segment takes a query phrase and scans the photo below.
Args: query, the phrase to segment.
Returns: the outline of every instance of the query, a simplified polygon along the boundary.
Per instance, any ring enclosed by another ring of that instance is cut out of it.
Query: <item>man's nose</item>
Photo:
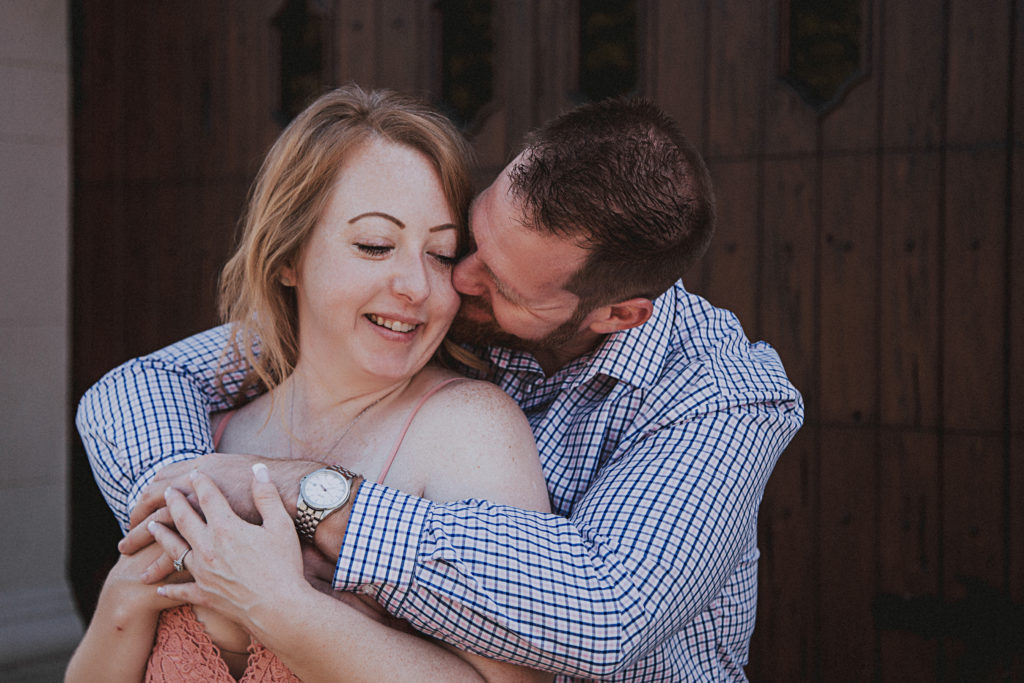
[[[482,268],[476,252],[472,252],[461,260],[454,268],[452,276],[453,285],[458,292],[472,296],[478,296],[484,293]]]

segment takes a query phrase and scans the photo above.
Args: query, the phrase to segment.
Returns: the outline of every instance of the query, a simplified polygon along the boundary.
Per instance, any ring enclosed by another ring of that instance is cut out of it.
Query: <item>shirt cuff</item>
[[[127,503],[126,507],[128,516],[130,517],[144,490],[154,478],[158,471],[164,467],[174,463],[188,461],[196,458],[200,455],[196,453],[182,453],[159,462],[145,471],[137,478],[128,491]],[[127,527],[124,531],[128,531]]]
[[[400,596],[412,583],[421,534],[432,505],[431,501],[374,483],[364,482],[360,487],[349,519],[335,571],[333,587],[337,590],[356,591],[378,595],[385,586],[398,590]]]

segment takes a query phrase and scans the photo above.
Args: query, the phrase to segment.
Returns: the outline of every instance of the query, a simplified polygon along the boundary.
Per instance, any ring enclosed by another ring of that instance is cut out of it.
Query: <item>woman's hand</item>
[[[89,627],[69,663],[65,676],[66,683],[101,681],[114,683],[123,681],[136,683],[143,679],[157,626],[160,611],[178,605],[181,601],[158,594],[158,586],[141,582],[141,573],[165,551],[156,543],[138,550],[134,555],[122,555],[107,576]],[[185,572],[177,572],[168,581],[182,581],[190,579]]]
[[[262,524],[251,524],[235,514],[219,489],[210,478],[198,471],[192,475],[191,482],[202,518],[192,507],[180,491],[169,487],[165,493],[167,507],[177,532],[158,522],[150,522],[149,529],[169,557],[184,558],[184,564],[195,582],[163,585],[159,590],[167,598],[210,608],[241,624],[251,632],[259,631],[261,618],[311,590],[303,575],[303,562],[297,533],[265,466],[257,462],[253,467],[252,495],[254,504],[262,519]]]
[[[107,576],[102,590],[104,598],[115,606],[118,613],[127,614],[157,613],[165,609],[181,604],[182,600],[175,600],[158,592],[158,585],[144,584],[141,578],[147,567],[163,554],[163,548],[155,542],[131,555],[121,555]],[[191,579],[186,572],[176,572],[167,578],[167,583],[178,583]]]

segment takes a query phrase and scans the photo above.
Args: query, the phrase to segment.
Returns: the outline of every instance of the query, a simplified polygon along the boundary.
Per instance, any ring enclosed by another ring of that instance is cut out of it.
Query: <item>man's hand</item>
[[[302,477],[324,465],[313,461],[285,460],[250,455],[213,453],[184,462],[174,463],[161,468],[142,494],[130,517],[130,526],[134,530],[154,512],[165,505],[164,492],[169,486],[188,496],[193,493],[189,478],[193,469],[206,474],[218,486],[236,514],[251,523],[259,523],[260,517],[253,503],[248,484],[253,465],[261,462],[267,466],[289,513],[294,519],[299,483]],[[195,508],[194,496],[189,498]]]
[[[165,506],[165,490],[172,488],[187,496],[194,507],[197,507],[191,483],[191,472],[198,471],[204,473],[216,483],[237,515],[249,522],[259,524],[262,520],[253,502],[249,484],[252,474],[252,465],[261,462],[267,466],[288,512],[294,520],[299,484],[303,476],[323,466],[320,462],[284,460],[247,455],[212,453],[190,461],[171,464],[161,469],[143,492],[130,517],[131,530],[117,545],[122,554],[131,555],[152,544],[154,540],[149,528],[151,522],[174,526]],[[156,583],[173,573],[173,558],[163,554],[147,568],[142,577],[144,583]]]

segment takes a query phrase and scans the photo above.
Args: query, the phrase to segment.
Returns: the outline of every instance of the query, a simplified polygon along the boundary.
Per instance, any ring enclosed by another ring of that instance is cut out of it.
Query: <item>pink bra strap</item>
[[[381,484],[383,483],[393,463],[410,426],[415,416],[428,399],[444,387],[452,383],[466,379],[461,377],[454,377],[441,382],[434,386],[420,398],[418,402],[410,413],[398,438],[378,478],[376,483]]]
[[[227,426],[231,419],[237,411],[236,410],[232,410],[225,414],[218,425],[216,431],[213,436],[213,442],[214,448],[216,451]]]

